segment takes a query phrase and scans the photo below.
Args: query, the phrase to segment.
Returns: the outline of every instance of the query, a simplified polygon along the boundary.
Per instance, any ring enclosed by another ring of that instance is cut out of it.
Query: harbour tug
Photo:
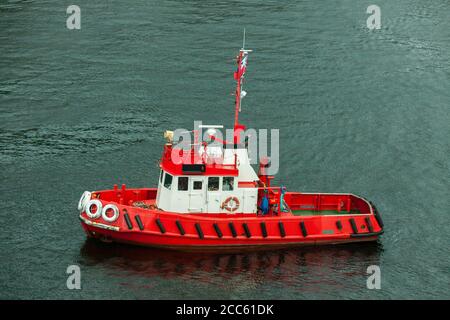
[[[193,130],[194,142],[189,148],[177,150],[173,140],[173,132],[167,130],[164,135],[166,139],[162,156],[157,188],[141,188],[133,189],[115,185],[113,189],[83,193],[78,203],[79,217],[87,236],[106,241],[187,251],[215,251],[219,252],[264,249],[272,249],[308,245],[337,244],[377,240],[383,232],[383,223],[377,208],[369,201],[353,194],[337,193],[308,193],[287,191],[285,187],[271,185],[272,176],[268,174],[269,158],[260,159],[258,174],[251,165],[247,146],[242,134],[246,129],[238,120],[242,98],[246,94],[242,87],[250,50],[242,48],[237,57],[237,71],[233,74],[236,82],[233,141],[220,140],[215,135],[217,126],[206,126],[211,141],[220,142],[223,148],[208,148],[207,142],[198,143],[199,130]],[[174,154],[180,156],[184,161],[173,161]]]

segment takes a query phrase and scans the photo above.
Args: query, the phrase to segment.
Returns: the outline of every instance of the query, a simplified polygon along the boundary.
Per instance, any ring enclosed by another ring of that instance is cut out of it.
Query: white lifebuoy
[[[78,209],[80,212],[84,211],[85,206],[88,200],[89,201],[91,198],[91,192],[87,191],[85,191],[82,195],[79,201],[78,205]]]
[[[108,222],[113,222],[117,220],[119,216],[119,210],[116,205],[111,204],[107,204],[103,209],[101,213],[103,219]],[[107,212],[110,209],[114,210],[113,211],[113,215],[110,217],[108,217]]]
[[[85,208],[86,214],[87,214],[89,218],[94,219],[99,218],[102,213],[102,204],[100,200],[96,199],[92,199],[87,202]],[[97,208],[96,212],[94,213],[92,213],[91,208],[94,204]]]

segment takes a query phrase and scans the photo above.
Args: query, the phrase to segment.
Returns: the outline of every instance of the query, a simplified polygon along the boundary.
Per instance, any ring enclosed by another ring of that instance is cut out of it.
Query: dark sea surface
[[[0,266],[0,298],[65,299],[143,298],[283,299],[369,299],[450,298],[450,4],[449,0],[305,1],[157,1],[145,0],[123,1],[37,1],[0,0],[0,191],[1,199]],[[251,49],[245,87],[248,93],[243,106],[242,122],[252,128],[280,128],[280,169],[276,180],[292,191],[317,192],[350,192],[367,197],[375,203],[384,217],[385,233],[378,243],[240,254],[211,255],[179,253],[88,241],[78,220],[77,203],[83,190],[109,189],[116,183],[134,187],[155,187],[164,129],[191,128],[195,120],[232,127],[235,56],[242,43],[243,27],[247,34],[246,46]],[[371,31],[366,27],[367,7],[373,3],[381,7],[382,29]],[[66,29],[66,7],[73,3],[81,7],[81,30]],[[68,290],[66,268],[73,263],[81,267],[82,290]],[[370,290],[366,288],[367,266],[381,266],[381,290]]]

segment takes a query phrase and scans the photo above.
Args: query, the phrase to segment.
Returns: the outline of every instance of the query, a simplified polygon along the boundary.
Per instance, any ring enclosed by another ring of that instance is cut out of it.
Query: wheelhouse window
[[[209,177],[208,180],[208,191],[218,191],[219,189],[219,177]]]
[[[222,190],[225,191],[233,191],[234,187],[234,177],[224,177],[223,179]]]
[[[201,190],[202,188],[202,181],[194,181],[193,184],[193,190]]]
[[[164,187],[168,188],[166,189],[171,189],[172,179],[173,181],[173,176],[167,173],[165,175],[164,183]]]
[[[164,173],[162,169],[160,172],[160,181],[161,185],[163,181],[163,175]]]
[[[187,177],[178,177],[178,190],[181,191],[187,191],[188,189],[188,184],[189,178]]]

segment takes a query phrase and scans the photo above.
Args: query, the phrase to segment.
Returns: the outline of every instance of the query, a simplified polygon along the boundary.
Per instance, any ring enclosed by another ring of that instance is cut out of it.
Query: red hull
[[[314,194],[292,193],[287,194],[286,201],[292,210],[302,207],[315,207],[317,211],[327,210],[348,198],[349,209],[358,208],[361,213],[355,214],[346,213],[298,216],[287,213],[277,216],[257,216],[253,214],[181,214],[165,212],[155,209],[146,209],[133,206],[133,202],[152,199],[156,191],[155,189],[129,189],[121,195],[115,190],[96,192],[96,196],[103,204],[112,203],[116,204],[120,211],[120,218],[112,223],[107,223],[100,218],[90,219],[84,211],[80,215],[81,222],[88,236],[105,240],[139,245],[187,251],[233,251],[271,249],[310,245],[337,244],[376,240],[383,231],[381,219],[375,208],[368,202],[362,198],[347,194]]]

